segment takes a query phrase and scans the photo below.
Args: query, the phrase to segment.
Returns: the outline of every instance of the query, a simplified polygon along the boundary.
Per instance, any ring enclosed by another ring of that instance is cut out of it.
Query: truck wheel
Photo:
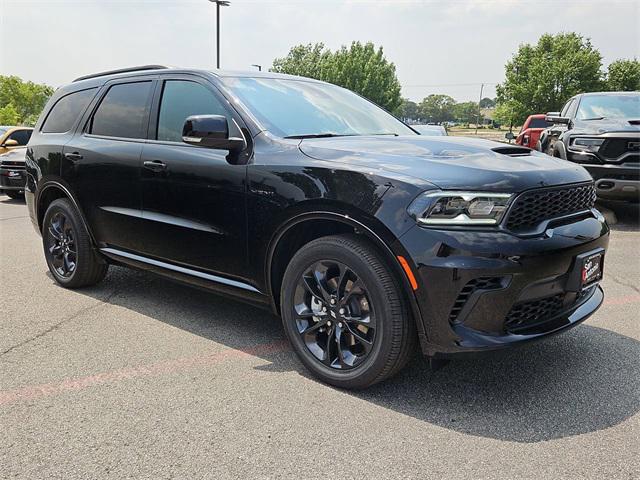
[[[404,366],[415,347],[417,337],[413,321],[410,317],[400,285],[375,248],[357,235],[341,235],[320,238],[305,245],[294,255],[285,272],[281,294],[282,317],[285,331],[296,353],[307,368],[322,381],[339,387],[355,389],[364,388],[390,377]]]
[[[42,234],[45,257],[49,268],[56,282],[67,288],[78,288],[93,285],[101,281],[107,273],[108,265],[100,259],[94,250],[91,240],[78,212],[70,201],[66,198],[53,201],[46,211],[43,224]]]

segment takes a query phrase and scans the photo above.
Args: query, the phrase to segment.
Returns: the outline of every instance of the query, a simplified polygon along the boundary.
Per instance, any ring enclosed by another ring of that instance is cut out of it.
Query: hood
[[[372,170],[385,171],[421,179],[443,189],[454,189],[517,192],[530,188],[587,181],[591,180],[590,174],[579,165],[518,146],[483,140],[460,137],[426,137],[417,135],[396,137],[380,136],[341,137],[318,139],[306,139],[301,141],[299,147],[304,154],[316,159],[338,162]]]
[[[18,147],[0,155],[0,161],[4,161],[23,162],[25,161],[26,151],[26,147]]]
[[[582,133],[602,134],[610,132],[640,132],[640,118],[636,119],[614,118],[606,118],[602,120],[591,120],[587,121],[581,120],[575,120],[572,131]]]

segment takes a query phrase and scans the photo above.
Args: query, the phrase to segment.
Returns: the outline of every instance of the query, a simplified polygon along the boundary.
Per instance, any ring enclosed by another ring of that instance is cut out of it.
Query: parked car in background
[[[0,193],[3,193],[14,199],[24,198],[24,192],[26,180],[25,167],[25,161],[26,147],[19,147],[13,149],[6,153],[0,155]]]
[[[531,115],[527,118],[515,140],[516,144],[527,147],[534,148],[537,144],[542,131],[551,126],[553,124],[545,119],[546,115],[544,114],[534,114],[536,115]]]
[[[594,178],[597,193],[600,198],[640,202],[640,92],[600,92],[576,95],[567,102],[561,112],[549,112],[546,118],[555,124],[543,132],[539,142],[539,149],[553,156],[572,161],[585,167]]]
[[[6,126],[0,126],[0,154],[8,152],[12,149],[26,146],[33,132],[33,128],[28,127]]]
[[[42,236],[43,253],[53,278],[64,288],[80,288],[101,282],[111,264],[140,268],[265,307],[281,316],[284,330],[301,362],[317,377],[338,387],[363,388],[394,375],[405,365],[417,343],[431,359],[512,347],[572,328],[596,311],[604,300],[600,283],[610,229],[596,208],[593,181],[583,168],[526,148],[478,139],[422,136],[385,111],[349,90],[316,80],[272,73],[207,71],[149,66],[86,76],[58,89],[47,103],[27,149],[27,207],[34,226]]]
[[[430,125],[411,125],[411,129],[412,128],[422,135],[431,136],[446,136],[448,135],[447,131],[445,127],[441,125],[434,125],[428,124]]]

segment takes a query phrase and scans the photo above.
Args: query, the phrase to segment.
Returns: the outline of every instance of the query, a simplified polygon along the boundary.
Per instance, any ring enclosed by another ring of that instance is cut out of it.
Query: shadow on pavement
[[[640,342],[605,329],[582,325],[566,333],[536,344],[471,360],[457,360],[433,374],[419,353],[397,377],[364,391],[350,392],[352,396],[441,427],[472,435],[516,442],[536,442],[592,432],[614,426],[637,413],[640,408]],[[279,319],[268,312],[202,291],[179,285],[147,273],[113,267],[102,285],[79,291],[102,300],[114,291],[107,302],[141,313],[146,316],[232,348],[240,349],[266,343],[282,342],[284,335]],[[256,368],[269,372],[296,371],[305,376],[309,376],[291,351],[281,349],[260,357],[271,363]]]

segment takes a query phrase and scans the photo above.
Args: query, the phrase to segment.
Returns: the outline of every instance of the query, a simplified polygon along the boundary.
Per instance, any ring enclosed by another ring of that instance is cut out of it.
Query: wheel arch
[[[42,234],[45,213],[50,204],[57,199],[64,198],[70,200],[78,212],[81,220],[88,233],[93,245],[96,245],[95,239],[82,210],[77,200],[73,194],[70,188],[59,181],[55,180],[47,180],[38,189],[35,202],[35,211],[38,228]]]
[[[280,315],[280,296],[281,280],[285,270],[297,250],[307,242],[316,238],[343,233],[355,233],[363,236],[369,241],[382,253],[384,262],[391,268],[391,272],[399,282],[421,339],[424,335],[424,329],[420,312],[412,286],[397,255],[407,256],[405,252],[395,252],[391,245],[397,246],[395,236],[389,231],[380,232],[360,219],[345,213],[327,210],[320,210],[298,214],[291,218],[282,225],[273,237],[268,247],[265,268],[265,276],[268,295],[272,304],[272,309],[276,314]],[[326,229],[326,233],[317,235],[318,230],[328,226],[333,228]],[[382,229],[387,230],[384,226],[379,225],[378,230]]]

